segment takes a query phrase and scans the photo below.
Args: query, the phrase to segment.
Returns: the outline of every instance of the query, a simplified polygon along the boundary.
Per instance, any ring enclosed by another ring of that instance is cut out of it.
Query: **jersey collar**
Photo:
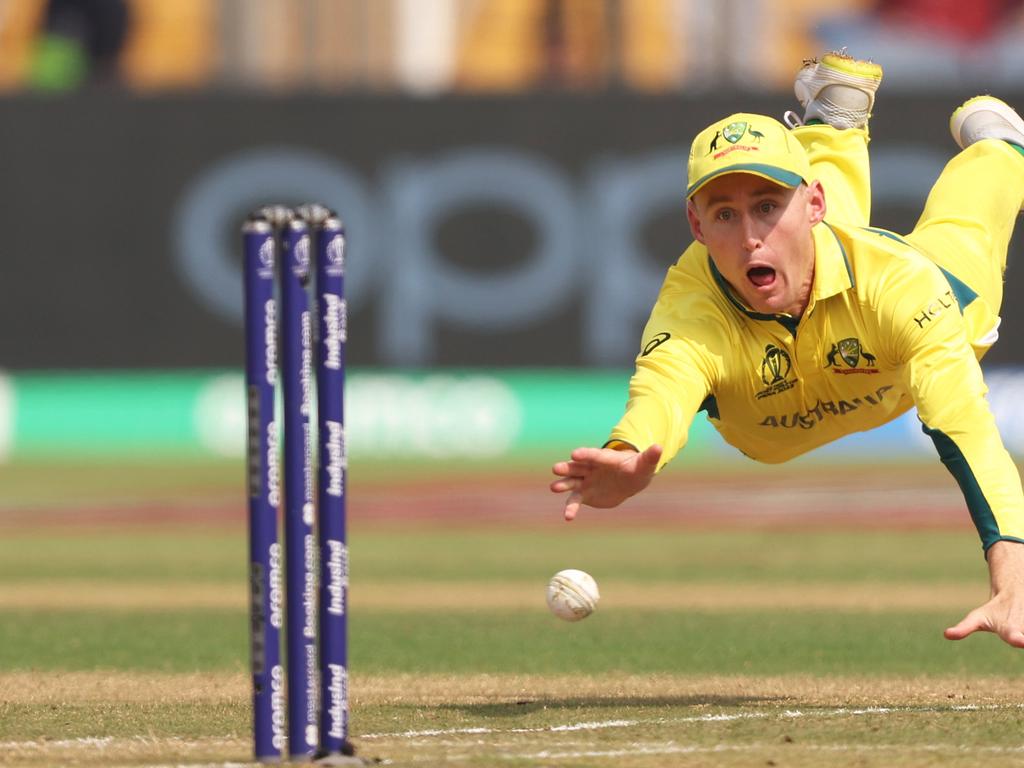
[[[811,301],[808,308],[816,301],[836,295],[853,287],[855,283],[852,269],[846,251],[835,230],[824,221],[812,229],[815,247],[815,274],[811,294]]]
[[[853,287],[855,283],[852,270],[844,247],[835,231],[824,221],[812,228],[815,248],[815,273],[810,300],[804,314],[806,316],[817,301],[836,295]],[[794,333],[798,324],[797,319],[787,314],[767,314],[754,311],[737,297],[716,267],[709,253],[707,259],[712,276],[716,284],[732,305],[748,317],[758,320],[775,320]]]

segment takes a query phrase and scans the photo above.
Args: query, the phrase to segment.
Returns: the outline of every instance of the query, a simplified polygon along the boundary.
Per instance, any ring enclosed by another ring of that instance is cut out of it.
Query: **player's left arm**
[[[945,466],[958,482],[983,545],[990,567],[991,599],[945,633],[949,639],[959,639],[979,630],[995,632],[1009,644],[1024,648],[1024,493],[1017,468],[1004,446],[985,396],[987,391],[980,368],[966,335],[958,299],[938,269],[914,269],[897,270],[878,307],[882,336],[889,339],[891,355],[903,365],[906,384],[913,398],[925,432],[931,437]]]

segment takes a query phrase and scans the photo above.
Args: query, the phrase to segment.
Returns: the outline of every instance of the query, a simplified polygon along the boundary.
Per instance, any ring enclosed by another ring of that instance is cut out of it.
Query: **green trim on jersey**
[[[864,230],[893,240],[909,247],[912,247],[907,241],[900,236],[890,231],[879,228],[868,226],[870,227],[863,227]]]
[[[950,437],[940,430],[931,429],[922,423],[922,430],[932,439],[941,460],[961,488],[973,522],[981,538],[984,550],[1002,538],[999,528],[989,503],[985,497],[970,466],[960,449]]]
[[[978,298],[978,294],[954,275],[941,267],[940,268],[949,283],[962,312],[971,303]]]
[[[709,253],[708,262],[711,273],[716,283],[722,292],[735,307],[748,317],[758,320],[779,322],[784,327],[795,337],[799,319],[783,314],[776,314],[760,313],[750,309],[737,299],[728,283],[717,269]]]
[[[977,293],[965,283],[943,267],[939,266],[940,270],[946,278],[958,303],[961,312],[978,297]],[[914,247],[901,237],[887,230],[873,227],[864,227],[865,230],[896,241],[909,247]]]
[[[774,314],[760,313],[750,309],[737,299],[726,280],[717,269],[709,252],[708,257],[709,269],[716,283],[722,292],[737,309],[750,318],[758,320],[779,322],[795,339],[800,319],[787,314]],[[845,248],[838,234],[833,227],[826,222],[822,222],[834,238],[850,281],[850,287],[854,287],[856,283],[851,265]]]
[[[851,288],[856,286],[856,282],[850,262],[845,248],[838,234],[832,226],[826,222],[822,221],[821,223],[825,225],[832,234],[835,239],[844,263],[850,282]]]
[[[699,407],[698,412],[702,411],[706,412],[708,418],[716,419],[716,420],[720,419],[720,415],[718,407],[717,400],[713,394],[706,397]]]

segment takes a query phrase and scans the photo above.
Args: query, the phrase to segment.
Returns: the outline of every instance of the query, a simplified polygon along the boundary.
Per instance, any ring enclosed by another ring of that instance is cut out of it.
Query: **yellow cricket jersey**
[[[823,223],[813,227],[817,262],[809,305],[797,323],[788,315],[760,315],[743,304],[716,270],[704,246],[695,242],[669,271],[644,332],[626,412],[611,434],[611,445],[621,441],[639,449],[656,443],[664,446],[663,464],[683,448],[693,416],[702,409],[726,441],[757,461],[782,462],[845,435],[884,424],[916,405],[925,429],[961,487],[986,549],[998,539],[1024,540],[1024,497],[1017,469],[1002,443],[986,400],[986,390],[978,360],[995,339],[997,313],[962,280],[943,270],[898,237],[880,230]]]

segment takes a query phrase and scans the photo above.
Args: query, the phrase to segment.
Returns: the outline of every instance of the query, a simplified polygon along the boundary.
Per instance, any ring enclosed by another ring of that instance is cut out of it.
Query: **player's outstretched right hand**
[[[557,493],[569,492],[564,509],[565,520],[570,521],[574,519],[581,505],[602,508],[613,508],[648,486],[656,471],[662,454],[662,448],[658,445],[652,445],[641,453],[631,449],[618,450],[606,448],[595,448],[581,447],[572,451],[570,460],[555,463],[551,469],[558,478],[550,484],[551,491]]]

